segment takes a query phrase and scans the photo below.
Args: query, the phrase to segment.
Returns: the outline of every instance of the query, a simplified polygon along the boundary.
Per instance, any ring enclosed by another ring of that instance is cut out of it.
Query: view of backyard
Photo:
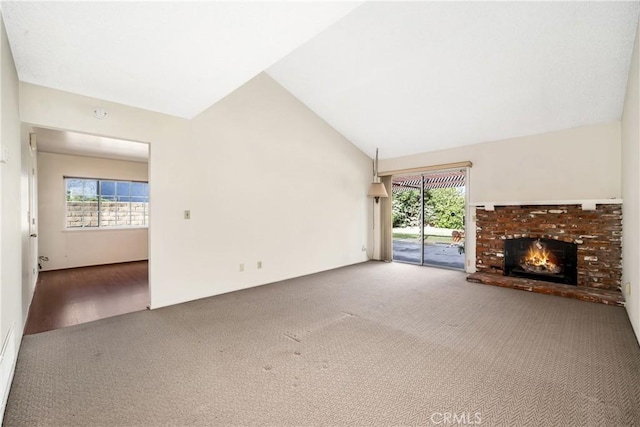
[[[425,176],[394,177],[393,184],[392,210],[393,220],[393,259],[398,261],[460,269],[464,269],[465,262],[464,229],[465,200],[464,183],[465,173],[456,171]],[[450,187],[442,181],[450,181]],[[421,226],[424,230],[421,236]]]
[[[394,228],[393,233],[393,248],[394,260],[420,264],[421,262],[421,246],[424,255],[424,264],[460,269],[464,268],[465,257],[464,248],[464,238],[460,239],[453,239],[452,234],[456,230],[425,227],[423,244],[421,245],[419,229],[413,228]]]

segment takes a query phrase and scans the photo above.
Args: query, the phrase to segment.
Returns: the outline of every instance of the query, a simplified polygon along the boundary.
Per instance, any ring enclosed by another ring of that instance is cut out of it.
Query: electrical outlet
[[[366,246],[364,245],[362,245],[361,251],[364,252],[366,251]]]
[[[184,219],[187,220],[191,219],[191,215],[190,210],[185,210],[184,213]]]
[[[628,282],[626,283],[625,284],[625,292],[627,296],[631,295],[631,284],[632,283]]]
[[[262,267],[262,261],[257,261],[257,269],[261,269]]]
[[[244,271],[244,263],[240,263],[242,264],[239,264],[239,271],[242,272]]]

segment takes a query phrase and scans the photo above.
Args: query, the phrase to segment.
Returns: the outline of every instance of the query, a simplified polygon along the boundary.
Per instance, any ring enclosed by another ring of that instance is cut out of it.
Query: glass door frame
[[[449,269],[466,272],[469,264],[469,252],[466,245],[469,235],[468,230],[470,221],[468,220],[469,216],[469,181],[470,167],[460,167],[437,169],[409,174],[397,174],[391,176],[391,199],[393,199],[393,178],[396,176],[414,176],[421,181],[420,190],[420,212],[419,216],[420,220],[419,229],[420,261],[416,262],[397,260],[394,258],[395,252],[393,249],[393,231],[391,228],[391,260],[395,262],[399,262],[422,266],[428,266]],[[464,196],[463,225],[465,246],[463,267],[461,269],[433,264],[425,264],[424,247],[424,239],[425,217],[424,213],[425,203],[425,176],[449,172],[460,171],[464,170]]]

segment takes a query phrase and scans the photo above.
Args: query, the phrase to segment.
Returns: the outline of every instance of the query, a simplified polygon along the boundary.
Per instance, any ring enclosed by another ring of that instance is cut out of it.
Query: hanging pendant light
[[[370,186],[367,196],[374,198],[376,203],[380,203],[379,202],[380,197],[387,198],[388,194],[384,185],[380,180],[377,174],[378,166],[378,149],[376,149],[376,154],[373,166],[373,181]]]

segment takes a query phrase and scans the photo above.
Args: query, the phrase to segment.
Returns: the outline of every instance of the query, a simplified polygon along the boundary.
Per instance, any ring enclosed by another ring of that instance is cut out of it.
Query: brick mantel
[[[582,203],[570,204],[524,205],[500,206],[496,205],[493,210],[484,210],[480,207],[476,211],[476,268],[479,272],[502,275],[504,270],[504,240],[518,237],[546,238],[576,243],[578,247],[578,287],[617,290],[620,285],[621,277],[622,210],[621,203],[598,204],[591,210],[582,210]]]

